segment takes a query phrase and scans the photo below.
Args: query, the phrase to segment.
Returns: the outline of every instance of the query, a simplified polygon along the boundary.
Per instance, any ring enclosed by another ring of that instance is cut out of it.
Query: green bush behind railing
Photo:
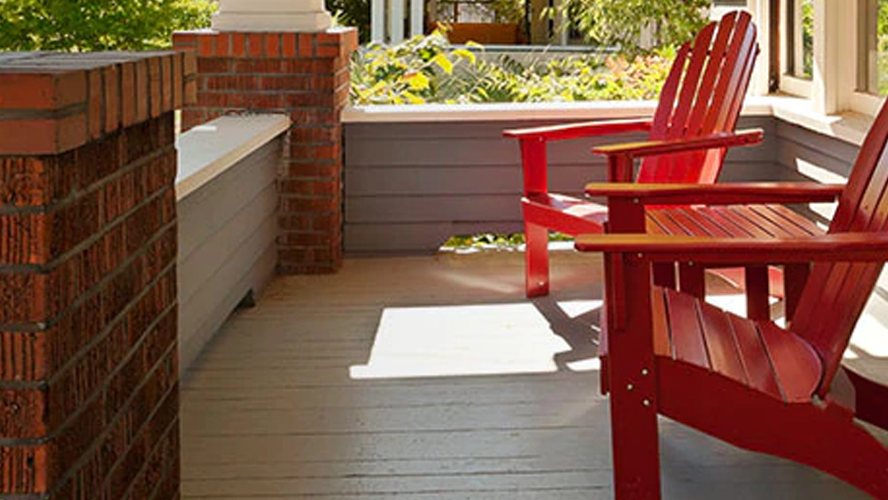
[[[477,57],[484,47],[472,43],[464,48],[451,46],[443,33],[436,32],[427,36],[418,36],[397,45],[370,44],[354,54],[351,67],[351,97],[354,104],[486,103],[495,102],[532,102],[655,99],[667,75],[675,53],[674,48],[662,48],[649,55],[636,56],[630,60],[618,55],[592,54],[544,60],[520,61],[508,55],[499,56],[494,62]]]

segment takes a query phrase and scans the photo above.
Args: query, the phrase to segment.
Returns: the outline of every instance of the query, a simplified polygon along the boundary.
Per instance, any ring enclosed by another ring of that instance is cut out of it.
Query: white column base
[[[253,32],[274,31],[318,32],[327,30],[332,25],[330,16],[327,12],[305,13],[252,13],[227,12],[217,14],[213,19],[212,28],[219,31],[249,31]]]
[[[221,31],[279,31],[316,32],[327,30],[331,25],[331,16],[325,9],[323,0],[220,0],[219,12],[213,17],[212,28]]]

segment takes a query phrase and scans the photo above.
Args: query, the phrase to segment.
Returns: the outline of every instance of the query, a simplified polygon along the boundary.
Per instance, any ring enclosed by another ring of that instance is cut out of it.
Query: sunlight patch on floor
[[[888,303],[882,298],[874,294],[868,303],[855,328],[851,343],[851,348],[846,354],[846,359],[852,359],[858,356],[851,350],[856,350],[865,355],[878,358],[888,358]]]
[[[572,351],[569,339],[556,333],[546,316],[532,303],[425,307],[387,308],[383,311],[368,364],[350,366],[351,377],[355,379],[431,377],[532,373],[552,373],[557,371],[556,354]],[[600,301],[572,301],[557,304],[568,318],[576,318],[600,307]],[[571,371],[587,371],[599,369],[598,360],[593,353],[581,359],[573,359],[567,365]]]
[[[746,309],[745,296],[741,294],[726,294],[724,295],[711,295],[706,297],[706,302],[714,305],[726,311],[745,317],[746,313]]]

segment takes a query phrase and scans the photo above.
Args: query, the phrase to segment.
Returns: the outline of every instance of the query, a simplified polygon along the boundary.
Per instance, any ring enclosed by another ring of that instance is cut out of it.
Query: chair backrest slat
[[[875,286],[883,265],[879,263],[820,263],[815,265],[802,293],[799,304],[792,319],[792,329],[810,341],[823,359],[825,370],[823,382],[819,390],[821,395],[826,393],[836,373],[855,326]],[[888,141],[888,102],[880,111],[863,144],[829,229],[830,233],[850,232],[878,232],[888,229],[888,151],[885,146]]]
[[[722,73],[726,70],[729,62],[726,57],[731,36],[736,25],[736,16],[730,14],[721,23],[717,34],[710,46],[701,46],[706,62],[706,70],[700,81],[693,103],[688,107],[686,120],[677,115],[673,125],[681,124],[681,129],[674,126],[669,135],[671,137],[680,137],[684,134],[695,135],[699,133],[710,102],[716,98],[713,94],[717,81],[722,77]]]
[[[721,41],[727,37],[727,25],[732,24],[733,16],[727,16],[721,26],[714,44],[712,39],[715,32],[716,25],[710,24],[698,34],[690,48],[690,58],[683,75],[681,89],[671,117],[668,122],[665,130],[652,130],[651,135],[652,139],[684,137],[688,130],[688,119],[696,109],[695,104],[701,96],[711,91],[711,85],[715,72],[713,68],[721,63],[721,56],[718,52],[717,46],[725,44]],[[710,89],[705,88],[710,85]]]
[[[694,125],[693,133],[710,133],[717,130],[725,130],[733,127],[736,123],[740,109],[735,107],[738,96],[741,101],[747,87],[751,69],[748,65],[747,59],[756,51],[755,44],[755,34],[750,32],[749,27],[751,20],[748,16],[743,16],[738,20],[732,33],[732,37],[725,48],[720,48],[723,52],[722,71],[719,72],[717,81],[709,103],[700,106],[701,121]]]
[[[723,91],[716,89],[715,96],[724,95],[724,102],[705,108],[718,111],[707,114],[707,119],[698,131],[700,135],[719,131],[734,130],[741,111],[745,96],[751,77],[759,50],[756,44],[756,34],[754,29],[750,29],[746,24],[751,24],[751,18],[741,18],[735,31],[735,36],[729,50],[729,54],[737,54],[736,61],[728,66],[733,68],[729,78],[724,79],[729,90]],[[722,148],[707,151],[697,181],[703,183],[711,183],[716,181],[723,165],[726,150]]]
[[[712,23],[699,32],[695,39],[681,47],[660,96],[660,101],[653,119],[650,139],[661,139],[697,136],[734,129],[750,79],[751,72],[758,52],[755,26],[748,13],[739,11],[727,14],[717,23]],[[704,152],[646,158],[641,162],[637,182],[715,182],[724,160],[724,151]]]
[[[650,137],[657,138],[659,134],[666,130],[675,105],[675,101],[679,91],[682,81],[682,77],[690,54],[690,42],[682,45],[678,51],[660,93],[657,108],[653,116]],[[705,29],[714,30],[714,25],[710,24]]]

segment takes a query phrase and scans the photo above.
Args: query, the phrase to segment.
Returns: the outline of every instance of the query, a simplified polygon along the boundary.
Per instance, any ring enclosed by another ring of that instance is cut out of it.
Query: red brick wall
[[[178,495],[179,467],[176,278],[176,258],[174,108],[188,99],[185,89],[193,59],[182,54],[29,55],[0,60],[0,224],[0,497],[39,497],[57,499],[175,499]]]
[[[254,33],[206,31],[175,33],[174,45],[177,50],[194,51],[197,55],[197,104],[183,110],[183,128],[189,128],[230,112],[265,113],[282,113],[291,117],[293,125],[286,139],[286,147],[279,177],[280,207],[279,271],[286,274],[335,272],[342,264],[342,133],[340,114],[347,102],[349,89],[349,56],[357,46],[357,32],[353,28],[319,33]]]

